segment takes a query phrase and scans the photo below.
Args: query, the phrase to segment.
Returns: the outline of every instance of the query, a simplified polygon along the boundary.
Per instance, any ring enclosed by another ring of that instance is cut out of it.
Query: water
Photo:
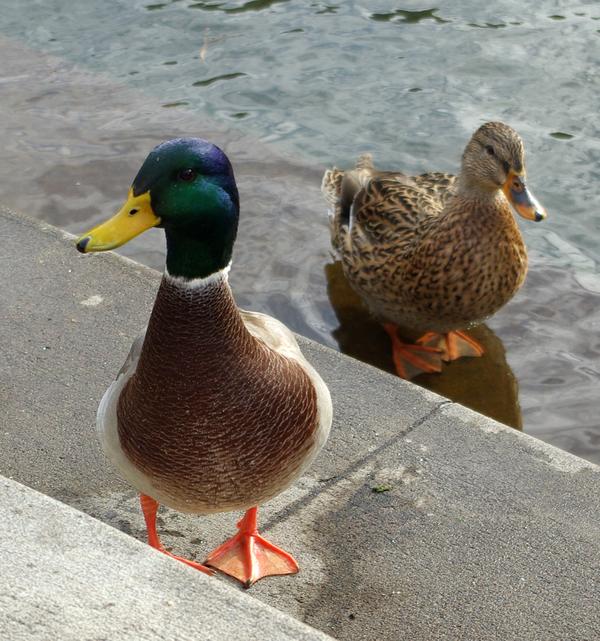
[[[306,2],[287,0],[141,2],[120,0],[89,2],[3,0],[0,33],[3,67],[0,79],[1,136],[5,155],[13,161],[0,166],[0,202],[76,232],[104,218],[119,205],[138,166],[151,146],[172,135],[201,134],[226,147],[240,181],[243,209],[233,282],[239,302],[277,315],[297,331],[384,368],[391,369],[387,339],[349,291],[329,253],[324,207],[317,192],[322,168],[333,163],[348,167],[360,152],[371,151],[380,165],[417,173],[430,169],[456,171],[465,142],[477,126],[488,119],[501,119],[518,129],[526,143],[529,183],[550,214],[544,224],[521,224],[530,252],[530,275],[521,293],[479,332],[489,352],[482,360],[454,363],[440,376],[421,377],[418,382],[579,455],[600,463],[600,364],[599,176],[600,150],[597,114],[600,9],[596,2],[570,3],[546,0],[528,5],[507,0],[484,6],[478,2],[440,2],[437,7],[421,2]],[[123,249],[126,254],[159,268],[163,261],[161,233],[153,232]]]

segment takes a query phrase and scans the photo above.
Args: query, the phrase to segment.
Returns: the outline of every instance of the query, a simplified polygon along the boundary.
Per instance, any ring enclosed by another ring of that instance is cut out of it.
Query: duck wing
[[[448,174],[438,173],[428,173],[412,177],[393,171],[378,171],[373,167],[371,157],[366,155],[360,158],[354,170],[344,172],[334,168],[325,173],[322,189],[330,208],[330,228],[333,247],[345,258],[349,252],[355,260],[366,253],[374,260],[377,254],[381,260],[388,256],[401,256],[408,252],[427,229],[433,224],[444,207],[449,196],[453,193],[456,177]]]

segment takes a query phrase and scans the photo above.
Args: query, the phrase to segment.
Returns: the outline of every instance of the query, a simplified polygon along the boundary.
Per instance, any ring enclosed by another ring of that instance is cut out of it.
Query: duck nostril
[[[135,208],[134,208],[129,211],[129,216],[132,216],[138,213],[139,209]]]

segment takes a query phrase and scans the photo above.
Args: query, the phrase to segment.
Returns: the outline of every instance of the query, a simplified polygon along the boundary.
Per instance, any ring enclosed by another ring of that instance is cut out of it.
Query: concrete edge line
[[[560,471],[572,473],[588,470],[600,472],[600,467],[594,463],[557,447],[536,437],[506,425],[455,402],[449,402],[442,408],[442,413],[464,422],[474,423],[479,430],[490,435],[502,435],[522,441],[524,446],[531,450],[532,455]]]
[[[165,556],[134,538],[88,515],[10,479],[0,476],[0,511],[7,517],[0,520],[0,553],[3,580],[0,584],[0,638],[42,641],[49,638],[88,640],[104,638],[133,640],[156,637],[153,631],[160,625],[162,639],[202,638],[206,641],[228,641],[232,638],[255,641],[331,641],[331,637],[248,595]]]

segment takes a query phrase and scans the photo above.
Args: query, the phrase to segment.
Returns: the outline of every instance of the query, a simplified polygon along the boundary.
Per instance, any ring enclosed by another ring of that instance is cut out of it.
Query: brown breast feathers
[[[161,284],[150,320],[137,370],[121,393],[118,405],[118,426],[121,445],[130,460],[149,477],[164,496],[172,497],[173,506],[186,506],[190,511],[207,512],[241,509],[260,503],[280,492],[293,480],[315,444],[317,421],[316,393],[308,376],[298,364],[272,351],[247,331],[225,280],[201,289],[184,289],[165,277]]]

